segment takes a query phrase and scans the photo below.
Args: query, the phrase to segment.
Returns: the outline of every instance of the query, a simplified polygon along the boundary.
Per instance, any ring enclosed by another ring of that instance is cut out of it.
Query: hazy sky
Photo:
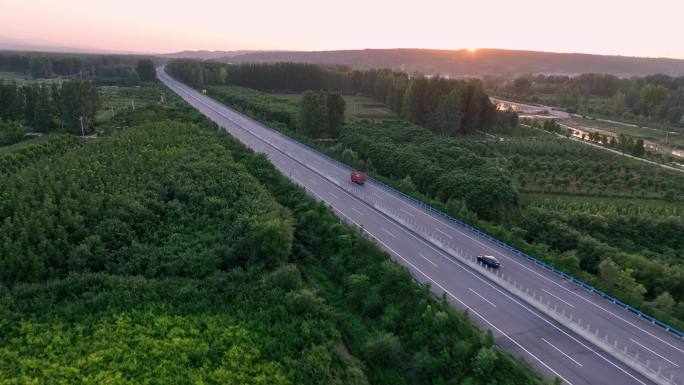
[[[344,1],[304,0],[265,1],[261,0],[183,0],[0,0],[0,42],[54,45],[103,50],[154,52],[203,49],[213,50],[268,49],[309,50],[407,47],[452,49],[469,48],[502,48],[684,58],[684,0],[501,0],[453,1],[348,0]]]

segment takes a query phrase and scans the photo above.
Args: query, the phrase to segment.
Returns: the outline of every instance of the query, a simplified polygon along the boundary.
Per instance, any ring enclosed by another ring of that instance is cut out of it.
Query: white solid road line
[[[450,292],[419,269],[412,263],[394,250],[386,244],[380,239],[376,237],[377,240],[388,250],[400,258],[414,269],[425,277],[471,312],[480,318],[485,322],[504,336],[550,371],[567,383],[572,384],[564,378],[544,362],[524,347],[519,343],[489,321]],[[637,381],[643,384],[642,382],[620,368],[582,343],[573,338],[563,331],[557,328],[556,328],[564,334],[599,356]],[[523,308],[529,311],[542,319],[542,317],[536,314],[503,292],[502,294],[519,304]],[[211,109],[208,105],[199,98],[191,94],[189,96],[203,104]],[[458,265],[439,250],[437,254],[447,259],[454,264]],[[214,111],[228,120],[234,123],[234,120],[217,111]],[[347,218],[358,226],[359,224],[349,218],[343,213],[336,209],[335,210]],[[426,245],[436,251],[432,246],[421,240],[420,240],[422,244]],[[495,288],[487,282],[484,282],[489,286],[500,292],[499,288]],[[239,125],[237,126],[250,133],[251,131]],[[390,223],[396,227],[400,227],[399,226],[391,222]],[[351,196],[352,196],[344,190],[341,191]],[[318,196],[315,192],[311,191],[310,192]],[[471,274],[475,275],[476,274],[467,270]],[[390,233],[385,229],[382,230],[386,231]],[[394,236],[391,232],[390,235]]]
[[[396,236],[392,233],[383,227],[381,226],[380,228],[388,234],[394,238],[396,238]]]
[[[659,357],[673,365],[678,368],[680,367],[679,365],[658,353],[640,343],[635,340],[631,338],[630,337],[630,341],[640,346],[646,350]]]
[[[542,338],[540,339],[549,345],[562,354],[570,360],[579,366],[582,367],[583,365],[578,362],[567,354],[558,348],[542,337]]]
[[[561,284],[526,266],[516,259],[508,256],[496,250],[492,246],[485,244],[478,239],[472,237],[464,231],[460,230],[449,224],[446,225],[468,238],[493,252],[496,255],[506,259],[516,264],[522,268],[532,273],[554,285],[583,300],[589,304],[607,313],[633,327],[651,337],[684,354],[684,351],[661,338],[613,312],[576,292],[567,288]],[[577,285],[578,289],[583,287]]]
[[[474,314],[503,336],[512,342],[519,348],[535,360],[568,385],[573,385],[573,383],[569,381],[517,341],[503,331],[475,310],[453,294],[421,270],[411,262],[396,251],[379,238],[375,236],[369,231],[364,229],[367,233],[377,240],[384,248],[401,259],[413,269],[422,275],[439,288],[449,296],[458,302],[471,313]],[[364,228],[361,225],[346,215],[341,211],[333,207],[333,209],[349,220],[359,228]],[[322,199],[318,194],[313,191],[309,191],[320,198],[322,201]],[[348,195],[352,196],[351,194],[347,193]]]
[[[575,306],[559,297],[555,295],[547,290],[542,288],[542,292],[543,291],[553,297],[571,307],[574,308]]]
[[[451,239],[453,239],[452,236],[442,231],[438,228],[435,228],[436,231]]]
[[[418,252],[417,255],[418,255],[434,266],[436,267],[440,267],[438,265],[423,255],[422,253]]]
[[[496,308],[496,305],[488,300],[484,297],[475,291],[471,288],[468,288],[468,290],[479,297],[490,305]]]
[[[491,250],[531,272],[577,296],[594,306],[599,308],[650,336],[679,351],[684,353],[684,351],[658,337],[644,329],[613,313],[607,309],[582,296],[575,292],[568,289],[554,281],[531,269],[517,261],[509,257],[498,252],[491,247],[470,236],[463,231],[456,229],[458,231],[468,238]],[[186,91],[189,96],[211,109],[222,117],[225,118],[236,125],[240,128],[248,132],[268,144],[270,144],[262,138],[245,128],[234,120],[221,112],[214,109],[206,102]],[[215,104],[221,108],[225,108],[225,106],[217,103]],[[373,193],[375,196],[382,199],[383,198],[374,192]],[[407,204],[401,198],[397,201]],[[451,224],[447,224],[450,228],[455,229]],[[316,182],[311,181],[316,185]],[[214,101],[209,98],[212,102]],[[275,147],[272,143],[271,145]]]
[[[415,214],[412,213],[405,210],[401,208],[399,208],[399,210],[412,217],[415,217]]]
[[[353,207],[350,208],[357,213],[362,216],[364,216],[364,213],[363,213],[357,209]]]

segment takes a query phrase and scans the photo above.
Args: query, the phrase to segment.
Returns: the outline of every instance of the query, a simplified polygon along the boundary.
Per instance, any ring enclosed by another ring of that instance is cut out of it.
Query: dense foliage
[[[611,136],[603,134],[597,131],[593,131],[586,134],[582,134],[581,139],[587,141],[620,151],[624,153],[639,157],[643,157],[646,151],[643,139],[636,139],[621,133],[616,136]],[[553,119],[534,119],[524,118],[521,123],[532,127],[539,128],[545,131],[569,137],[573,136],[573,129],[563,127]]]
[[[153,105],[113,116],[117,121],[111,135],[35,161],[0,178],[0,270],[3,284],[0,288],[0,368],[4,383],[48,382],[83,383],[95,382],[297,384],[489,384],[539,384],[543,380],[494,346],[491,334],[481,334],[466,317],[446,303],[433,300],[427,288],[416,285],[408,271],[387,261],[387,255],[359,236],[274,169],[264,156],[254,155],[191,110],[173,105]]]
[[[60,131],[81,134],[81,128],[86,132],[92,131],[95,115],[100,104],[98,90],[92,82],[81,80],[70,80],[57,84],[36,84],[23,85],[15,83],[0,83],[0,121],[15,121],[19,122],[36,132]],[[4,124],[0,128],[4,132],[0,135],[6,136],[8,131],[17,131],[16,125]],[[19,139],[18,134],[14,134],[12,138]],[[6,138],[5,143],[10,142]]]
[[[487,82],[488,88],[497,94],[506,95],[520,99],[547,103],[567,108],[571,112],[586,113],[635,121],[666,124],[680,131],[684,128],[684,77],[672,77],[664,75],[654,75],[643,77],[621,78],[611,75],[590,73],[574,77],[555,75],[541,75],[520,77],[515,79],[491,79]]]
[[[492,139],[481,137],[440,137],[425,129],[400,120],[385,119],[379,122],[353,120],[344,126],[339,141],[326,146],[312,141],[307,142],[346,163],[374,174],[403,191],[421,198],[461,219],[481,227],[523,250],[587,281],[638,307],[645,309],[672,323],[684,326],[684,270],[681,266],[684,234],[681,208],[667,206],[669,202],[681,202],[684,195],[684,175],[618,156],[589,146],[530,129],[518,131],[521,135]],[[242,110],[262,120],[299,139],[308,140],[285,124],[268,120],[278,116],[267,112],[273,105],[285,110],[286,100],[235,87],[217,87],[216,98],[230,105],[233,100],[248,100],[251,107]],[[601,197],[627,197],[638,200],[632,207],[618,210],[600,201]],[[525,205],[519,206],[520,197],[530,193],[559,197],[552,206],[544,199],[525,199]],[[564,203],[570,195],[584,196],[582,204]]]
[[[322,137],[333,138],[338,137],[341,127],[344,122],[345,112],[345,102],[340,94],[320,91],[307,91],[303,95],[299,108],[299,128],[301,132],[311,137],[318,138]]]
[[[0,71],[13,72],[29,75],[35,78],[47,78],[77,76],[97,76],[101,70],[105,70],[111,66],[118,66],[135,67],[139,60],[150,60],[145,57],[130,55],[81,54],[36,52],[18,52],[6,51],[0,53]]]
[[[46,156],[65,152],[79,144],[80,140],[76,136],[65,134],[49,137],[45,139],[41,138],[36,142],[26,142],[5,147],[0,147],[0,175],[14,173],[20,168],[39,160]]]
[[[384,103],[407,120],[424,126],[436,133],[450,135],[461,133],[472,133],[478,130],[496,131],[503,128],[517,125],[517,115],[505,112],[498,113],[484,91],[482,84],[477,80],[451,80],[439,77],[410,77],[406,74],[389,70],[369,70],[363,71],[296,63],[254,64],[229,65],[211,62],[201,62],[189,60],[177,60],[168,64],[167,68],[173,76],[195,87],[230,84],[264,90],[276,90],[284,92],[300,92],[308,90],[330,90],[348,94],[360,94],[374,98]]]

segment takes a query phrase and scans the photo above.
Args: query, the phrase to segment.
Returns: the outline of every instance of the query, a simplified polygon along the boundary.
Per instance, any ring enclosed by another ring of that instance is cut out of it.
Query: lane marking
[[[470,291],[495,308],[496,308],[496,305],[488,300],[483,296],[478,293],[471,288],[468,288],[469,292]]]
[[[450,235],[442,231],[438,228],[435,227],[435,230],[438,232],[451,239],[452,239],[454,238]]]
[[[561,350],[557,347],[552,344],[544,338],[543,337],[540,339],[549,345],[562,354],[570,360],[576,364],[581,367],[583,367],[583,365],[578,362],[570,356]]]
[[[327,192],[336,199],[339,199],[339,197],[333,193],[331,192]]]
[[[575,306],[559,297],[555,295],[547,290],[542,288],[542,291],[546,292],[546,293],[560,301],[573,308],[575,307]]]
[[[649,348],[640,343],[635,340],[631,338],[630,337],[630,341],[640,346],[646,350],[659,357],[673,365],[678,368],[680,367],[679,365],[665,357],[661,355]]]
[[[569,385],[574,385],[569,381],[516,340],[503,331],[482,315],[429,276],[415,265],[392,248],[379,238],[374,236],[369,230],[363,229],[374,238],[391,253],[392,253],[401,259],[412,268],[426,278],[449,296],[458,302],[471,313],[474,314],[503,336],[509,340],[556,376]],[[352,219],[333,206],[333,210],[336,211],[360,228],[363,228],[360,224]],[[630,374],[613,364],[616,367],[643,385],[647,385]],[[424,240],[420,242],[430,246]],[[446,258],[440,251],[438,254]],[[310,191],[321,198],[316,192]],[[390,221],[395,227],[399,226]],[[525,308],[526,310],[530,311],[529,309]],[[479,280],[483,279],[478,277]],[[574,340],[571,336],[570,338]]]
[[[380,228],[388,234],[394,238],[396,238],[396,236],[392,233],[383,227],[381,226]]]
[[[399,208],[399,210],[412,217],[415,217],[415,214],[412,213],[405,210],[401,208]]]
[[[395,251],[380,239],[376,238],[382,245],[432,282],[450,296],[459,302],[464,307],[477,316],[512,342],[522,350],[539,362],[545,367],[564,381],[570,384],[572,384],[564,378],[549,366],[519,343],[489,321],[454,295],[441,285],[428,276],[405,258]],[[505,293],[501,293],[521,307],[549,324],[579,344],[603,359],[638,382],[645,385],[644,383],[623,369],[585,345],[528,308],[512,298]],[[476,275],[472,272],[459,265],[449,257],[443,254],[444,252],[438,251],[423,239],[418,238],[414,235],[410,233],[408,234],[417,239],[422,243],[435,251],[444,258],[455,264],[460,268],[475,276],[484,283],[496,290],[500,292],[500,290]],[[189,96],[211,109],[206,103],[194,95],[190,94]],[[353,222],[358,226],[361,226],[336,208],[332,208]],[[237,124],[235,125],[252,134],[258,139],[263,140],[249,130]],[[217,111],[214,111],[228,120],[235,123],[234,120]],[[400,226],[384,218],[390,223],[396,227]],[[353,196],[345,191],[341,190],[348,195]],[[313,191],[309,191],[312,193],[321,197]],[[366,230],[370,234],[372,234]]]
[[[364,216],[364,213],[363,213],[355,208],[353,207],[350,208],[357,213],[362,216]]]
[[[383,197],[379,195],[374,192],[371,193],[378,198],[383,199]]]
[[[526,270],[532,273],[579,298],[593,306],[601,310],[622,321],[649,336],[654,338],[672,348],[684,354],[684,350],[681,349],[626,319],[618,315],[598,304],[574,291],[569,289],[557,282],[536,271],[525,265],[516,258],[506,255],[502,252],[495,249],[491,246],[484,243],[477,239],[472,237],[464,231],[446,223],[449,227],[475,242],[488,249],[497,255],[506,259],[516,264]],[[436,219],[441,223],[445,223],[444,222],[432,216],[429,217]],[[595,296],[595,294],[588,292],[589,295]],[[565,282],[568,279],[561,278]],[[577,287],[582,288],[581,286],[577,285]]]
[[[423,255],[422,253],[418,252],[417,255],[418,255],[434,266],[436,267],[440,267],[438,265]]]

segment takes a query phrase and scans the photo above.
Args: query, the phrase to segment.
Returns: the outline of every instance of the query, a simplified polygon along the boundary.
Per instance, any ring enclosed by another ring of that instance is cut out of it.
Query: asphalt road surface
[[[468,267],[426,239],[426,235],[468,255],[488,254],[496,256],[503,263],[500,271],[522,288],[535,294],[537,298],[585,325],[599,338],[635,356],[675,384],[684,385],[684,342],[672,334],[535,264],[505,248],[457,224],[424,209],[417,204],[370,180],[363,186],[352,184],[348,169],[301,144],[241,114],[173,79],[160,67],[157,72],[160,80],[189,103],[240,141],[257,152],[264,153],[279,170],[317,199],[331,206],[338,216],[368,233],[399,263],[409,269],[418,281],[430,284],[436,294],[446,293],[450,302],[459,309],[467,309],[472,319],[482,327],[492,330],[498,345],[518,357],[522,357],[546,376],[557,376],[565,383],[574,385],[591,384],[649,384],[653,382],[546,315],[495,284],[486,276],[487,270]]]

